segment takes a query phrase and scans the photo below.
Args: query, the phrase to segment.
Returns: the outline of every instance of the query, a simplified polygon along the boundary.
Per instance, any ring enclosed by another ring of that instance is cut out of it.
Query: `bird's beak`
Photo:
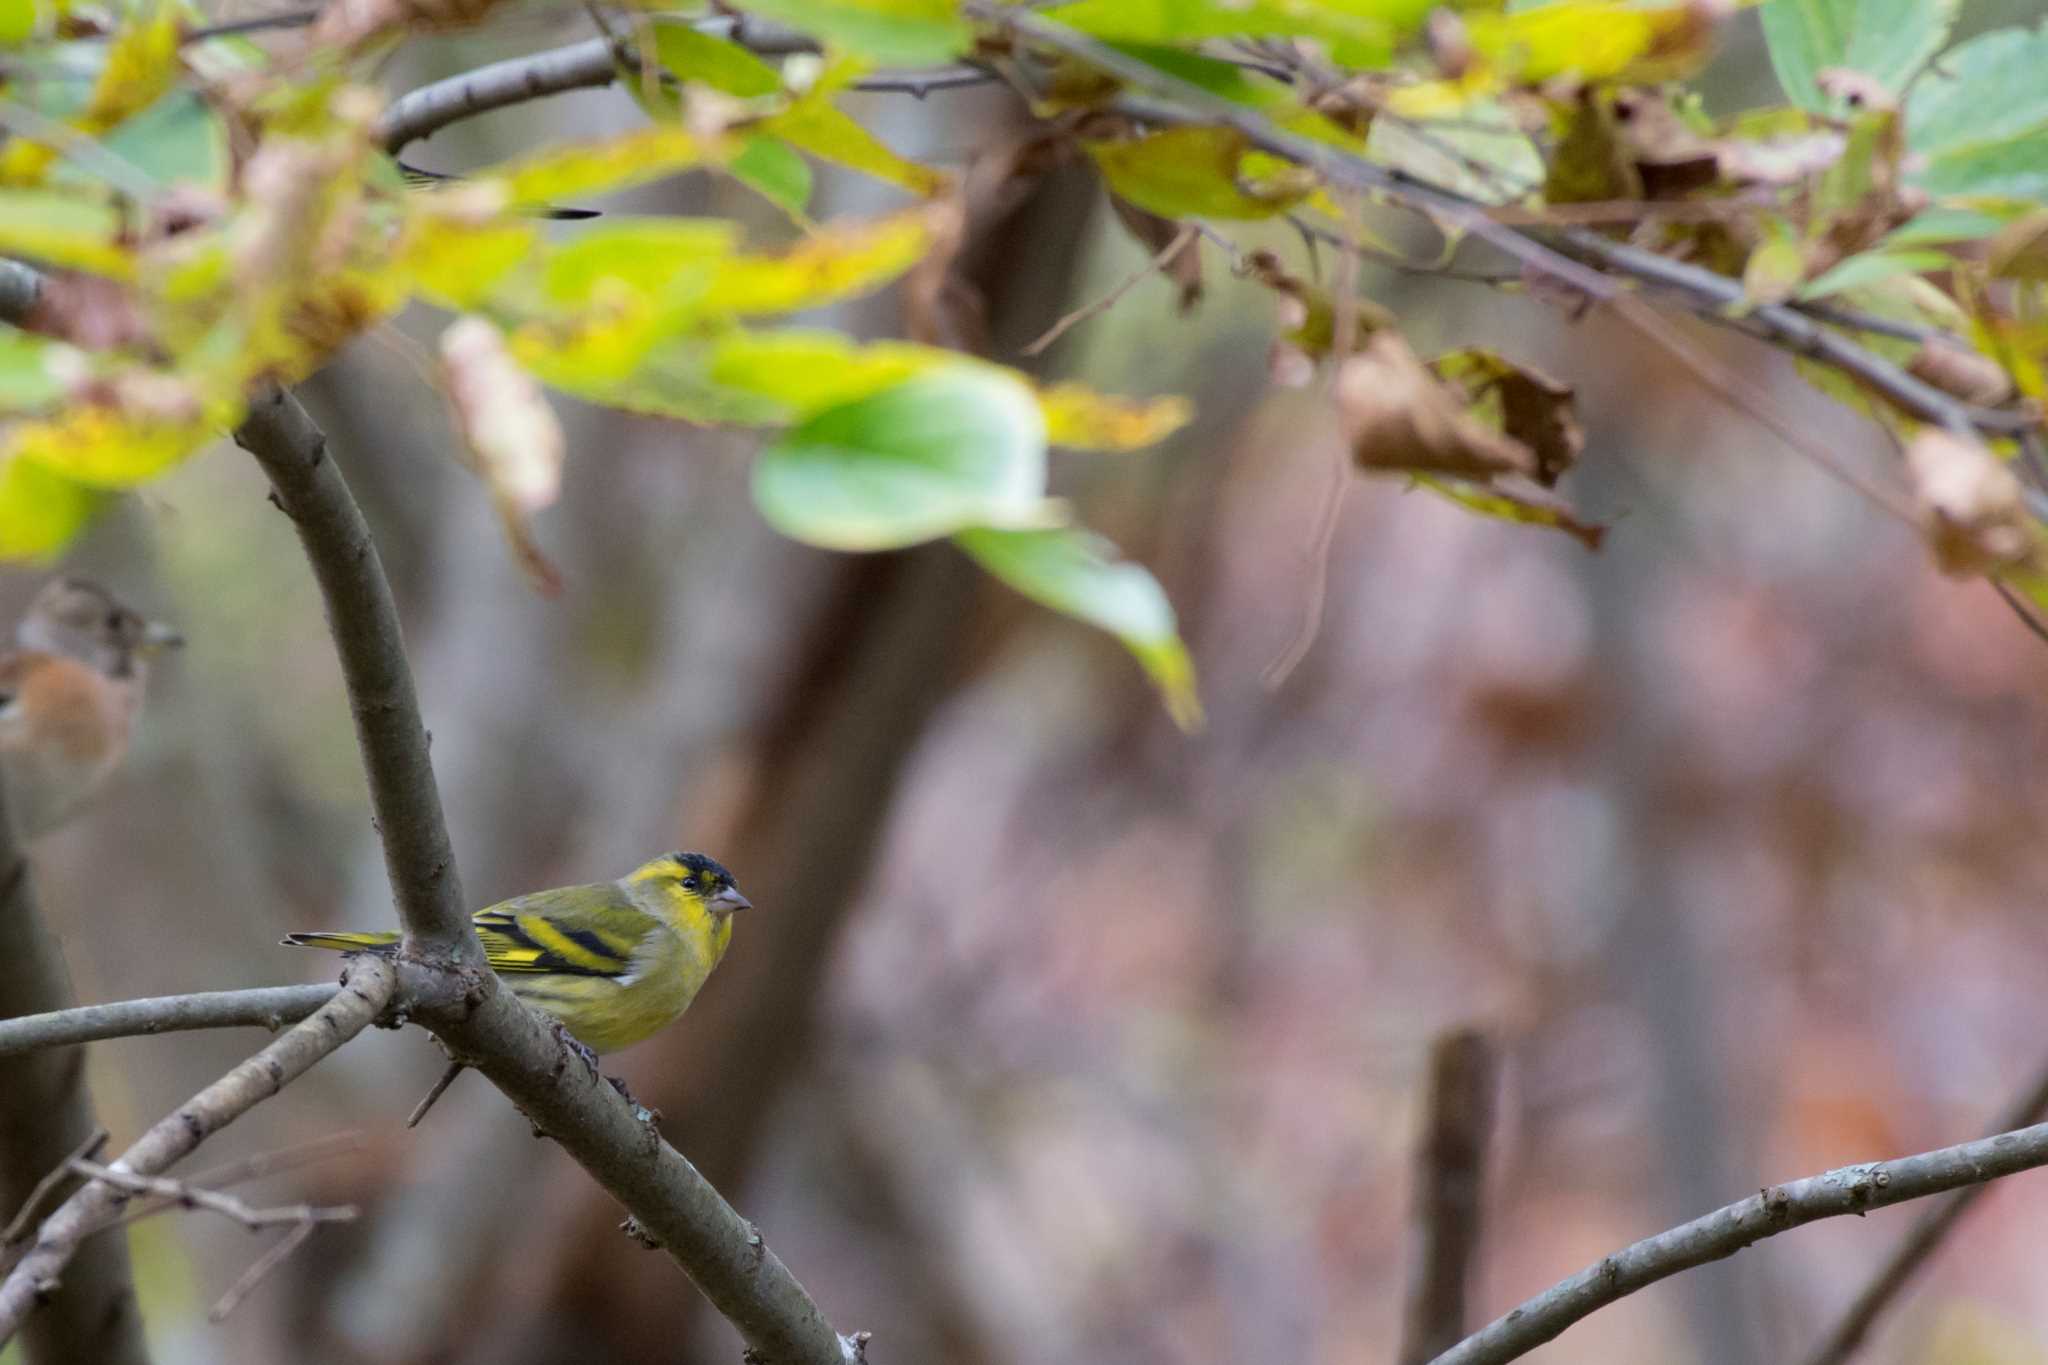
[[[146,623],[138,643],[139,650],[146,655],[184,647],[185,640],[181,633],[170,626],[160,622],[151,621]]]
[[[722,890],[708,902],[708,908],[716,913],[727,914],[751,908],[751,902],[737,888],[729,886]]]

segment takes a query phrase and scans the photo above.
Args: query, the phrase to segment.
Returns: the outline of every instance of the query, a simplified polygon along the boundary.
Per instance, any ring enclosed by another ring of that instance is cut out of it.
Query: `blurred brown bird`
[[[0,655],[0,780],[8,816],[21,836],[31,837],[63,823],[98,791],[122,762],[142,702],[150,656],[184,643],[175,630],[142,617],[95,583],[61,576],[43,587],[16,629],[17,648]]]

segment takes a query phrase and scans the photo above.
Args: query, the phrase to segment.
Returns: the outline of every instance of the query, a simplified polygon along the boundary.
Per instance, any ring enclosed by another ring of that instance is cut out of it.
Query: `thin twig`
[[[307,1016],[333,996],[338,987],[328,983],[147,998],[85,1006],[0,1020],[0,1057],[95,1040],[224,1027],[259,1026],[274,1031]]]
[[[1480,1239],[1484,1160],[1492,1122],[1495,1070],[1492,1045],[1479,1031],[1460,1028],[1438,1037],[1431,1050],[1424,1130],[1417,1148],[1412,1269],[1408,1289],[1403,1340],[1398,1359],[1404,1365],[1419,1365],[1456,1343],[1465,1331],[1467,1286]]]
[[[225,1319],[274,1270],[310,1237],[318,1224],[310,1220],[300,1222],[255,1260],[208,1311],[208,1322],[217,1324]]]
[[[1953,1192],[1925,1208],[1912,1226],[1807,1361],[1805,1365],[1842,1365],[1858,1348],[1879,1316],[1899,1295],[1973,1203],[1989,1188],[1979,1183]],[[2044,1069],[1992,1124],[1992,1133],[2009,1131],[2039,1122],[2048,1112],[2048,1069]]]
[[[163,1201],[159,1209],[177,1208],[215,1212],[251,1230],[288,1223],[351,1221],[359,1216],[359,1210],[353,1205],[319,1206],[304,1204],[270,1207],[255,1207],[235,1197],[185,1180],[135,1173],[82,1158],[72,1158],[66,1165],[72,1172],[86,1178],[101,1181],[132,1195],[152,1196]]]
[[[1745,1199],[1621,1249],[1528,1300],[1435,1358],[1431,1365],[1500,1365],[1520,1358],[1595,1311],[1681,1271],[1724,1258],[1763,1239],[1824,1218],[1855,1215],[1967,1187],[2048,1165],[2048,1124],[2041,1124],[1895,1160],[1849,1166],[1765,1189]]]
[[[2026,629],[2044,644],[2048,644],[2048,626],[2044,624],[2029,603],[2019,596],[2003,581],[1994,578],[1988,580],[1994,589]]]
[[[1183,224],[1173,237],[1141,267],[1122,280],[1100,297],[1062,316],[1043,334],[1022,348],[1019,354],[1025,357],[1036,357],[1079,323],[1108,310],[1134,287],[1158,271],[1195,240],[1198,231],[1192,224]]]
[[[54,1190],[66,1182],[70,1176],[72,1162],[92,1156],[108,1140],[109,1134],[104,1128],[95,1128],[81,1146],[61,1164],[46,1172],[38,1181],[6,1227],[0,1230],[0,1259],[5,1259],[6,1249],[23,1240],[37,1218],[40,1208]]]
[[[196,1148],[203,1140],[291,1082],[375,1020],[393,996],[397,979],[391,963],[368,957],[352,965],[349,980],[327,1004],[147,1130],[113,1165],[120,1172],[147,1176],[157,1174]],[[57,1287],[63,1271],[82,1241],[117,1218],[131,1195],[102,1181],[89,1181],[40,1224],[34,1244],[0,1283],[0,1346],[13,1337],[29,1314]]]

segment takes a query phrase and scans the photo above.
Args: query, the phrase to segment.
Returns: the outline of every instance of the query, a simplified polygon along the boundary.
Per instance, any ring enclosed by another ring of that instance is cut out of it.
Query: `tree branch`
[[[1924,1211],[1808,1359],[1805,1365],[1840,1365],[1855,1353],[1880,1315],[1898,1296],[1975,1201],[1988,1189],[1986,1184],[1972,1184],[1947,1195]],[[2048,1112],[2048,1070],[2044,1070],[1992,1125],[1992,1133],[2016,1129],[2039,1122]]]
[[[2048,1165],[2048,1123],[1891,1161],[1849,1166],[1762,1190],[1753,1196],[1624,1248],[1530,1299],[1434,1359],[1433,1365],[1499,1365],[1519,1358],[1598,1309],[1683,1270],[1726,1257],[1762,1239],[1825,1218],[1853,1215],[1975,1185]]]
[[[369,532],[315,424],[290,394],[274,388],[256,399],[235,438],[269,473],[279,504],[294,521],[322,593],[343,669],[406,944],[397,959],[401,999],[413,1018],[441,1037],[453,1057],[479,1070],[623,1204],[642,1230],[663,1245],[712,1303],[766,1360],[779,1365],[837,1365],[858,1357],[858,1346],[834,1333],[810,1297],[754,1229],[622,1097],[570,1053],[560,1030],[497,986],[464,911],[395,607]]]
[[[113,1038],[222,1027],[259,1026],[273,1031],[304,1018],[333,996],[338,987],[324,983],[134,999],[0,1019],[0,1058],[66,1045]]]
[[[1399,1360],[1404,1365],[1420,1365],[1457,1342],[1465,1331],[1467,1286],[1480,1235],[1485,1152],[1492,1121],[1494,1081],[1493,1051],[1485,1036],[1473,1029],[1455,1029],[1440,1036],[1432,1047],[1425,1127],[1417,1152],[1412,1244],[1414,1260]]]
[[[375,1020],[393,996],[397,973],[392,964],[376,957],[354,961],[343,987],[320,1009],[146,1131],[114,1164],[125,1175],[154,1176],[195,1149],[203,1140],[291,1082]],[[96,1180],[88,1182],[42,1223],[34,1243],[0,1285],[0,1345],[11,1339],[31,1313],[57,1289],[62,1273],[86,1237],[113,1223],[132,1194]]]
[[[966,0],[963,9],[978,19],[1070,56],[1157,98],[1124,96],[1114,107],[1136,119],[1162,123],[1215,122],[1241,133],[1252,145],[1306,167],[1333,186],[1369,192],[1467,232],[1539,274],[1549,276],[1599,302],[1610,303],[1660,345],[1668,342],[1650,316],[1637,314],[1621,281],[1584,263],[1588,259],[1620,275],[1687,295],[1691,310],[1705,319],[1760,334],[1785,348],[1840,369],[1912,415],[1951,429],[2006,435],[2040,425],[2037,414],[1974,407],[1943,393],[1791,307],[1763,304],[1734,319],[1727,314],[1729,304],[1745,302],[1740,282],[1578,229],[1543,230],[1543,241],[1494,220],[1482,204],[1402,171],[1283,129],[1257,110],[1211,92],[1054,21],[985,0]]]
[[[81,1152],[99,1129],[84,1082],[84,1053],[77,1049],[61,1049],[0,1061],[0,1202],[1,1218],[37,1197],[37,1178]],[[133,1289],[127,1244],[122,1238],[104,1238],[85,1249],[66,1284],[49,1301],[25,1335],[26,1358],[35,1365],[90,1361],[98,1365],[147,1365],[149,1357]],[[0,810],[0,1017],[59,1010],[72,1003],[71,988],[60,947],[37,911],[30,871],[4,810]]]
[[[468,917],[441,806],[398,615],[374,542],[336,464],[327,457],[325,438],[294,397],[274,386],[252,400],[247,418],[234,434],[237,444],[254,456],[272,483],[277,504],[293,520],[319,585],[350,701],[376,825],[408,953],[482,970],[485,959]]]

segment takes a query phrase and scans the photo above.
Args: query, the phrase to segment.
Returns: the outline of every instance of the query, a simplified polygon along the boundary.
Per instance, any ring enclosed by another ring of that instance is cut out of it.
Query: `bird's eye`
[[[685,889],[693,891],[699,890],[701,885],[699,878],[693,874],[682,879],[682,885]]]

